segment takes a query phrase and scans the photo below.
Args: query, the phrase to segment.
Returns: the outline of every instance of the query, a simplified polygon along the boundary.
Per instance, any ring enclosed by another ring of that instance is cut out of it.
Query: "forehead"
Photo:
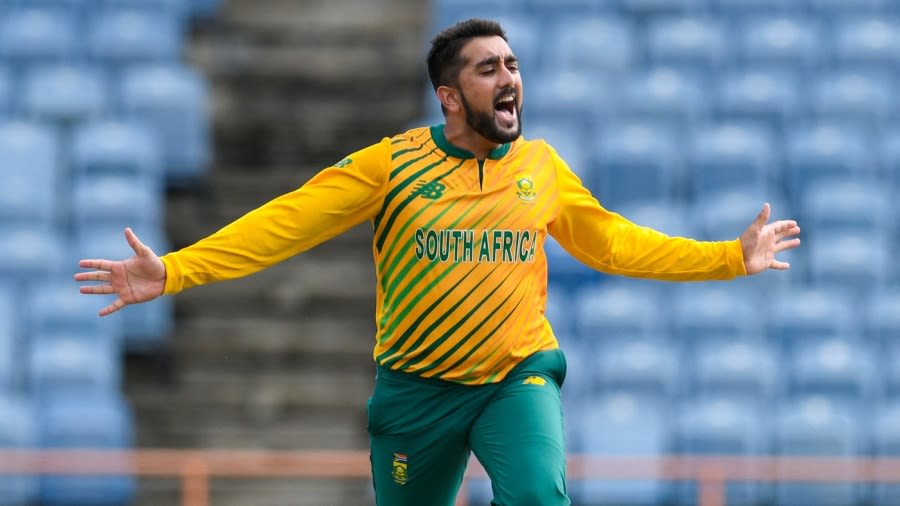
[[[513,52],[508,44],[502,37],[496,36],[488,37],[476,37],[470,40],[463,48],[460,54],[469,64],[476,64],[479,62],[491,57],[498,57],[502,59],[513,56]]]

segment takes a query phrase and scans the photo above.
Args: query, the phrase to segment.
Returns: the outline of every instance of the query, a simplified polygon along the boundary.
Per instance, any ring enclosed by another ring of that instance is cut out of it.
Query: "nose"
[[[501,65],[501,69],[499,73],[498,86],[502,88],[513,86],[515,82],[515,75],[506,65]]]

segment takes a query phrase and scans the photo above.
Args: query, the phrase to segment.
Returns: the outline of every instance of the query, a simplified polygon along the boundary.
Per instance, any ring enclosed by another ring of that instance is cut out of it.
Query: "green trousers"
[[[426,379],[378,368],[374,392],[368,403],[368,428],[370,436],[372,472],[377,506],[452,506],[461,484],[470,454],[474,453],[490,477],[495,506],[565,506],[570,504],[566,491],[565,472],[565,448],[560,393],[566,370],[565,359],[560,350],[538,352],[524,361],[500,383],[480,386],[467,386],[439,380]]]

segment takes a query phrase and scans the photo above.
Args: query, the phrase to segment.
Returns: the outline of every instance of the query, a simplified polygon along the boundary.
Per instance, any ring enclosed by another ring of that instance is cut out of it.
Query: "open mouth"
[[[497,118],[503,122],[506,126],[511,127],[515,125],[516,117],[516,98],[515,94],[508,94],[500,97],[495,103],[495,110]]]

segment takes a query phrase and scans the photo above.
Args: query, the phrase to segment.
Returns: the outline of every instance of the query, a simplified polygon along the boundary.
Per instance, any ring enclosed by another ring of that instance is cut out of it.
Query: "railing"
[[[333,479],[348,478],[366,479],[370,477],[369,457],[366,451],[327,452],[323,451],[285,452],[262,451],[176,450],[104,451],[82,450],[23,451],[1,450],[0,455],[0,474],[56,474],[89,475],[129,474],[146,477],[181,477],[182,506],[208,506],[210,502],[209,479],[214,478],[309,478]],[[698,506],[725,506],[725,484],[730,481],[751,481],[770,482],[785,481],[871,483],[900,482],[900,458],[719,457],[693,456],[616,458],[577,455],[569,457],[567,473],[570,480],[591,479],[616,480],[656,479],[698,482]],[[467,477],[485,476],[483,469],[474,460]],[[457,506],[468,506],[464,490],[457,502]]]

